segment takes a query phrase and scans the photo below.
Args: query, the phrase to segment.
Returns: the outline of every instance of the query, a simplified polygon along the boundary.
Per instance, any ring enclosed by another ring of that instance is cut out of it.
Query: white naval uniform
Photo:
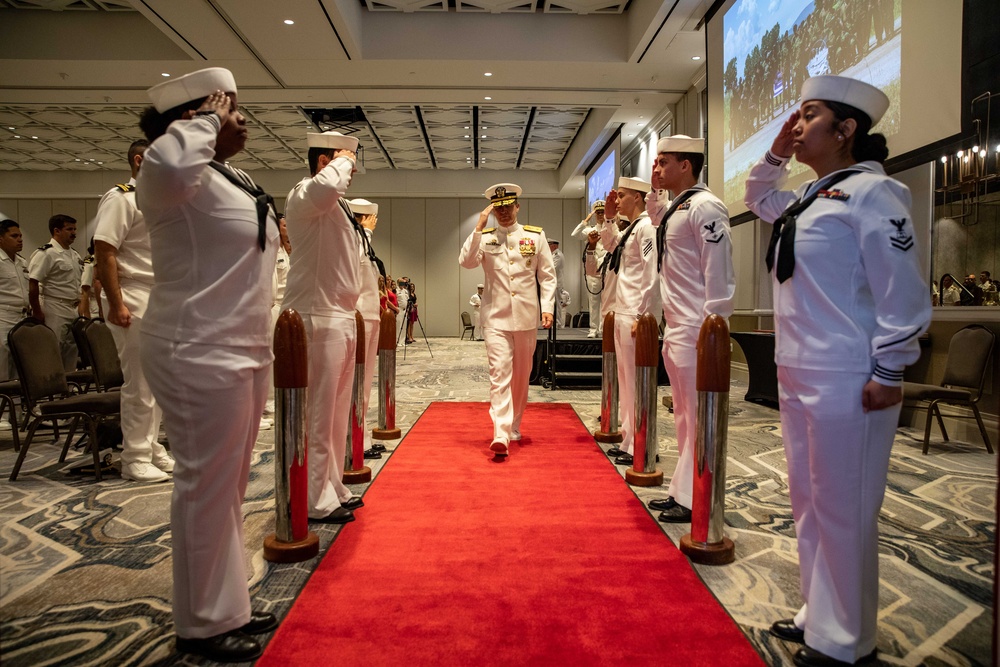
[[[632,333],[632,328],[642,314],[653,312],[655,306],[657,273],[655,230],[647,213],[643,211],[634,222],[634,227],[624,246],[615,284],[615,348],[617,363],[622,442],[618,448],[629,454],[633,454],[635,426],[635,339]],[[625,234],[615,223],[606,221],[601,230],[602,242],[609,252],[613,252]],[[609,266],[608,275],[613,274]]]
[[[603,244],[598,240],[595,249],[585,249],[584,266],[585,279],[588,293],[589,319],[589,335],[593,337],[600,336],[603,331],[602,304],[602,284],[600,272],[600,268],[606,254]],[[589,226],[585,219],[572,231],[571,236],[582,239],[587,245],[589,233],[593,231],[601,231],[595,226]]]
[[[287,277],[290,267],[290,256],[283,246],[279,244],[276,257],[275,271],[272,282],[271,329],[273,333],[281,312],[281,304],[284,297],[287,281]],[[275,401],[272,395],[265,403],[264,415],[273,415],[275,411]]]
[[[7,340],[7,335],[14,326],[23,319],[29,307],[28,294],[28,274],[27,261],[19,254],[15,254],[13,259],[5,252],[0,251],[0,337],[0,381],[15,379],[16,373]]]
[[[665,325],[662,355],[671,384],[679,457],[667,492],[683,507],[691,509],[696,431],[697,394],[696,381],[698,336],[704,320],[712,313],[728,319],[732,313],[735,283],[728,211],[722,202],[708,190],[700,188],[674,211],[667,223],[659,286]],[[654,192],[647,196],[647,211],[657,229],[670,203],[667,192]]]
[[[520,425],[527,402],[529,380],[539,322],[539,286],[542,313],[553,313],[557,277],[544,231],[537,227],[526,227],[516,222],[505,228],[501,226],[473,232],[466,240],[461,250],[459,262],[462,267],[471,269],[481,265],[485,276],[481,310],[481,320],[487,351],[490,380],[490,412],[494,425],[494,441],[506,443],[520,439]]]
[[[552,251],[552,256],[557,282],[556,294],[558,299],[559,305],[558,311],[555,318],[554,325],[558,328],[565,328],[565,312],[564,305],[560,296],[564,289],[564,254],[561,249],[557,247],[555,251]]]
[[[121,364],[124,382],[121,388],[121,425],[123,437],[121,460],[123,465],[134,463],[152,463],[153,459],[165,459],[166,450],[158,441],[162,411],[156,401],[143,371],[140,350],[141,333],[154,279],[149,233],[143,214],[137,209],[135,190],[127,191],[117,186],[107,192],[100,201],[95,219],[94,240],[104,242],[117,249],[116,262],[121,298],[130,315],[130,326],[122,327],[108,321],[107,325],[113,337]],[[106,291],[102,291],[103,307],[107,315],[110,307]],[[135,186],[134,178],[126,185]]]
[[[77,365],[78,352],[71,328],[73,323],[78,316],[77,307],[79,303],[83,262],[76,250],[70,247],[64,249],[53,237],[50,242],[32,254],[28,262],[29,278],[39,282],[40,301],[46,325],[55,332],[60,342],[64,368],[67,372],[75,370]]]
[[[94,256],[90,255],[84,261],[83,269],[81,275],[81,301],[82,297],[83,288],[87,287],[89,292],[88,307],[88,316],[92,319],[96,319],[100,317],[100,310],[98,306],[98,300],[93,286],[95,278],[96,260]]]
[[[481,306],[482,300],[477,290],[477,293],[472,295],[469,302],[473,309],[471,318],[474,329],[473,334],[473,338],[476,340],[482,340],[481,311]]]
[[[174,623],[178,637],[208,638],[248,623],[251,611],[245,562],[242,505],[261,413],[270,381],[272,359],[269,309],[278,235],[277,221],[269,214],[266,229],[266,252],[258,246],[258,215],[253,199],[208,165],[214,156],[220,118],[214,114],[176,122],[146,150],[135,196],[148,228],[155,280],[143,325],[141,345],[143,371],[162,411],[175,463],[171,511]]]
[[[379,271],[377,265],[368,257],[366,248],[358,238],[360,261],[361,290],[357,304],[357,311],[361,313],[365,328],[365,363],[363,393],[363,415],[367,416],[375,371],[378,365],[378,347],[381,310],[378,286]],[[364,432],[364,449],[369,450],[372,445],[371,429],[365,427]],[[373,230],[363,229],[369,244],[372,242]]]
[[[353,496],[343,481],[357,339],[355,312],[362,287],[361,266],[358,249],[359,240],[353,221],[340,203],[350,184],[354,162],[346,157],[337,157],[313,177],[305,178],[291,190],[285,203],[289,239],[297,254],[290,271],[282,308],[294,308],[303,318],[309,349],[308,427],[309,513],[310,518],[324,518]]]
[[[878,517],[885,490],[890,453],[901,405],[866,413],[862,409],[862,389],[870,379],[887,386],[900,386],[905,366],[919,358],[918,336],[927,328],[931,316],[926,281],[920,270],[910,209],[910,193],[904,185],[886,176],[878,162],[863,162],[850,167],[863,171],[835,184],[797,217],[794,274],[783,283],[773,282],[780,411],[798,545],[803,605],[794,619],[809,646],[839,660],[853,662],[875,649],[878,605]],[[779,190],[787,171],[787,161],[768,152],[752,169],[747,183],[746,203],[763,221],[773,221],[793,202],[824,183],[806,183],[793,192]]]

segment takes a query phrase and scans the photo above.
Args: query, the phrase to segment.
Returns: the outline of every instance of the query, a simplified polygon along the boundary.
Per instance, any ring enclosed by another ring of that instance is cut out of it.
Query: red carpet
[[[433,403],[418,420],[366,494],[356,521],[343,528],[257,664],[263,666],[318,665],[650,665],[682,667],[764,665],[757,653],[602,454],[570,405],[529,404],[523,425],[524,441],[512,444],[509,459],[495,463],[488,449],[493,430],[486,403]]]

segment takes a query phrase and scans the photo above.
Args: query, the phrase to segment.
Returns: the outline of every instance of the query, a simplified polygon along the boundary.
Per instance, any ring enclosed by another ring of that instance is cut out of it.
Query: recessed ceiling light
[[[482,126],[482,128],[480,129],[484,130],[484,131],[488,129],[488,127],[486,126]]]
[[[13,130],[12,131],[16,129],[15,127],[8,127],[9,130]]]
[[[95,160],[94,158],[90,158],[89,160],[90,162],[94,162]]]
[[[295,23],[294,20],[289,19],[285,19],[284,22],[284,24],[288,25],[292,25]]]
[[[162,75],[160,76],[166,77],[170,77],[170,74],[165,72],[164,72],[160,74]]]
[[[691,60],[696,61],[701,60],[701,56],[692,56]]]
[[[490,77],[493,75],[492,72],[485,72],[483,76]]]
[[[98,161],[97,164],[102,165],[103,165],[103,161]]]
[[[630,138],[635,136],[635,134],[629,134],[626,136],[630,137]]]
[[[490,96],[485,96],[484,99],[488,101],[492,100],[492,97]]]
[[[17,139],[21,138],[21,136],[19,135],[14,135],[14,138]]]
[[[642,119],[645,117],[641,115],[637,118]]]
[[[484,135],[481,135],[482,140],[483,139],[487,138],[487,135],[483,134]]]
[[[463,130],[464,129],[466,130],[470,129],[470,126],[464,126]]]
[[[31,139],[37,140],[38,138],[38,136],[36,136],[32,135]]]
[[[470,138],[470,135],[464,135],[464,138]]]

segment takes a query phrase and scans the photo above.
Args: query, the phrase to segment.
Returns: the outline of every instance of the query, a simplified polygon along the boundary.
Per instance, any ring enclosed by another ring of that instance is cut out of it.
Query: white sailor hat
[[[477,285],[477,289],[484,289],[485,285],[481,283]]]
[[[634,190],[644,193],[648,193],[651,189],[651,185],[650,183],[637,178],[623,177],[619,177],[618,187]]]
[[[889,107],[890,102],[887,96],[878,88],[862,81],[843,76],[827,75],[810,77],[802,84],[800,99],[803,102],[810,100],[821,100],[842,103],[856,108],[868,115],[873,125],[877,124]]]
[[[679,134],[660,139],[657,144],[657,153],[691,153],[704,154],[704,138],[693,138],[689,136]]]
[[[358,147],[359,141],[356,137],[344,135],[335,131],[329,131],[321,133],[307,133],[307,144],[309,148],[340,149],[349,150],[356,153]]]
[[[348,202],[353,213],[364,215],[373,215],[378,213],[378,205],[362,198],[357,198],[359,199],[349,200]]]
[[[598,199],[593,202],[592,207],[592,211],[603,211],[605,208],[605,200]]]
[[[211,67],[187,74],[151,87],[147,91],[156,111],[161,113],[185,103],[204,98],[219,90],[229,93],[237,93],[237,88],[233,74],[227,69],[219,67]]]
[[[516,184],[508,183],[501,183],[488,187],[484,193],[485,197],[491,200],[493,206],[496,207],[508,205],[516,203],[519,196],[522,192],[522,188]]]
[[[558,239],[548,238],[547,241],[550,244],[560,245],[560,242]]]

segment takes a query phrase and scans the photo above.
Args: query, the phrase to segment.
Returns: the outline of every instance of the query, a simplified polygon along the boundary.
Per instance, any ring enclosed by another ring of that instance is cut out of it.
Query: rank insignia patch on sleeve
[[[895,248],[905,252],[914,246],[913,236],[904,230],[908,221],[906,218],[898,219],[891,219],[887,219],[895,229],[895,233],[890,236],[890,244]]]

